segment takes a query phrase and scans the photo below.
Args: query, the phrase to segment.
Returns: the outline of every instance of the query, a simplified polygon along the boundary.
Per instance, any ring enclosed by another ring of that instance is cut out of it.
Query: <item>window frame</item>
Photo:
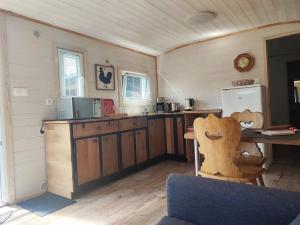
[[[148,74],[146,73],[136,72],[125,70],[124,70],[120,72],[121,78],[121,87],[120,85],[121,90],[121,94],[123,101],[123,102],[128,103],[144,102],[148,102],[151,101],[151,81]],[[130,74],[133,77],[145,78],[146,80],[146,85],[145,94],[143,94],[147,97],[143,98],[134,98],[126,97],[126,91],[127,83],[128,82],[124,83],[126,73]]]
[[[82,95],[77,97],[84,97],[87,96],[87,92],[88,88],[87,88],[86,71],[87,71],[86,62],[85,57],[86,59],[86,51],[81,49],[69,47],[62,47],[58,45],[55,46],[56,70],[55,80],[56,85],[55,86],[56,92],[56,96],[59,98],[68,98],[68,96],[64,97],[62,96],[61,81],[61,69],[64,69],[60,67],[60,54],[59,52],[60,50],[76,54],[80,55],[81,61],[80,59],[81,65],[81,74],[82,72],[81,79],[82,84],[81,86],[83,90],[81,91]],[[69,96],[71,97],[75,97],[77,96]]]

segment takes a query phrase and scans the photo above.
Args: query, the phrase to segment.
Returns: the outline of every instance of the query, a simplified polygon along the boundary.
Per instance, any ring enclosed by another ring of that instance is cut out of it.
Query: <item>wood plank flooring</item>
[[[165,161],[149,168],[86,194],[79,198],[76,203],[59,211],[53,213],[44,217],[40,217],[16,206],[6,207],[0,210],[1,211],[10,209],[14,210],[14,214],[6,224],[13,225],[153,225],[157,223],[162,216],[166,214],[166,203],[165,182],[168,175],[173,172],[191,175],[194,175],[194,166],[190,164],[169,161]],[[300,191],[300,165],[296,165],[274,164],[264,176],[266,186],[293,191]]]
[[[79,198],[76,203],[61,210],[53,213],[44,217],[40,217],[16,206],[13,206],[14,214],[7,224],[12,225],[152,225],[156,224],[166,212],[166,202],[165,183],[167,176],[171,173],[194,174],[193,165],[189,165],[185,163],[174,162],[170,161],[165,161],[132,175],[101,188],[88,193]]]

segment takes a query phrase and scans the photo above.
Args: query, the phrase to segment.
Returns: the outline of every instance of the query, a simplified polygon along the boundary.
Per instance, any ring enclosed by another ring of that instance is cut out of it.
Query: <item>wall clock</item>
[[[244,53],[237,56],[234,61],[234,67],[240,72],[246,72],[252,69],[254,65],[254,57],[247,53]]]

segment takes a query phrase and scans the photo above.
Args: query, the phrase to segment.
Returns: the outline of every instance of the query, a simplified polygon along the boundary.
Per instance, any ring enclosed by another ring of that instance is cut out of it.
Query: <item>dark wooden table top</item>
[[[247,129],[243,131],[242,132],[241,142],[259,143],[272,144],[291,145],[300,145],[300,132],[295,133],[294,135],[274,136],[270,136],[261,134],[250,129]],[[195,137],[194,132],[188,132],[184,134],[185,139],[195,139]]]

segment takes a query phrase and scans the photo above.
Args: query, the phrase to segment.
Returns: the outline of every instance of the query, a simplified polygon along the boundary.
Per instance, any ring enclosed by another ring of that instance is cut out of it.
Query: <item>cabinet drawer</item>
[[[124,119],[119,121],[119,126],[121,131],[125,130],[129,130],[138,128],[142,128],[147,126],[147,122],[146,118],[133,118],[129,119]]]
[[[74,138],[76,138],[90,136],[108,133],[115,132],[116,132],[119,130],[118,121],[108,121],[104,122],[99,122],[89,123],[75,124],[73,127],[73,134]]]

